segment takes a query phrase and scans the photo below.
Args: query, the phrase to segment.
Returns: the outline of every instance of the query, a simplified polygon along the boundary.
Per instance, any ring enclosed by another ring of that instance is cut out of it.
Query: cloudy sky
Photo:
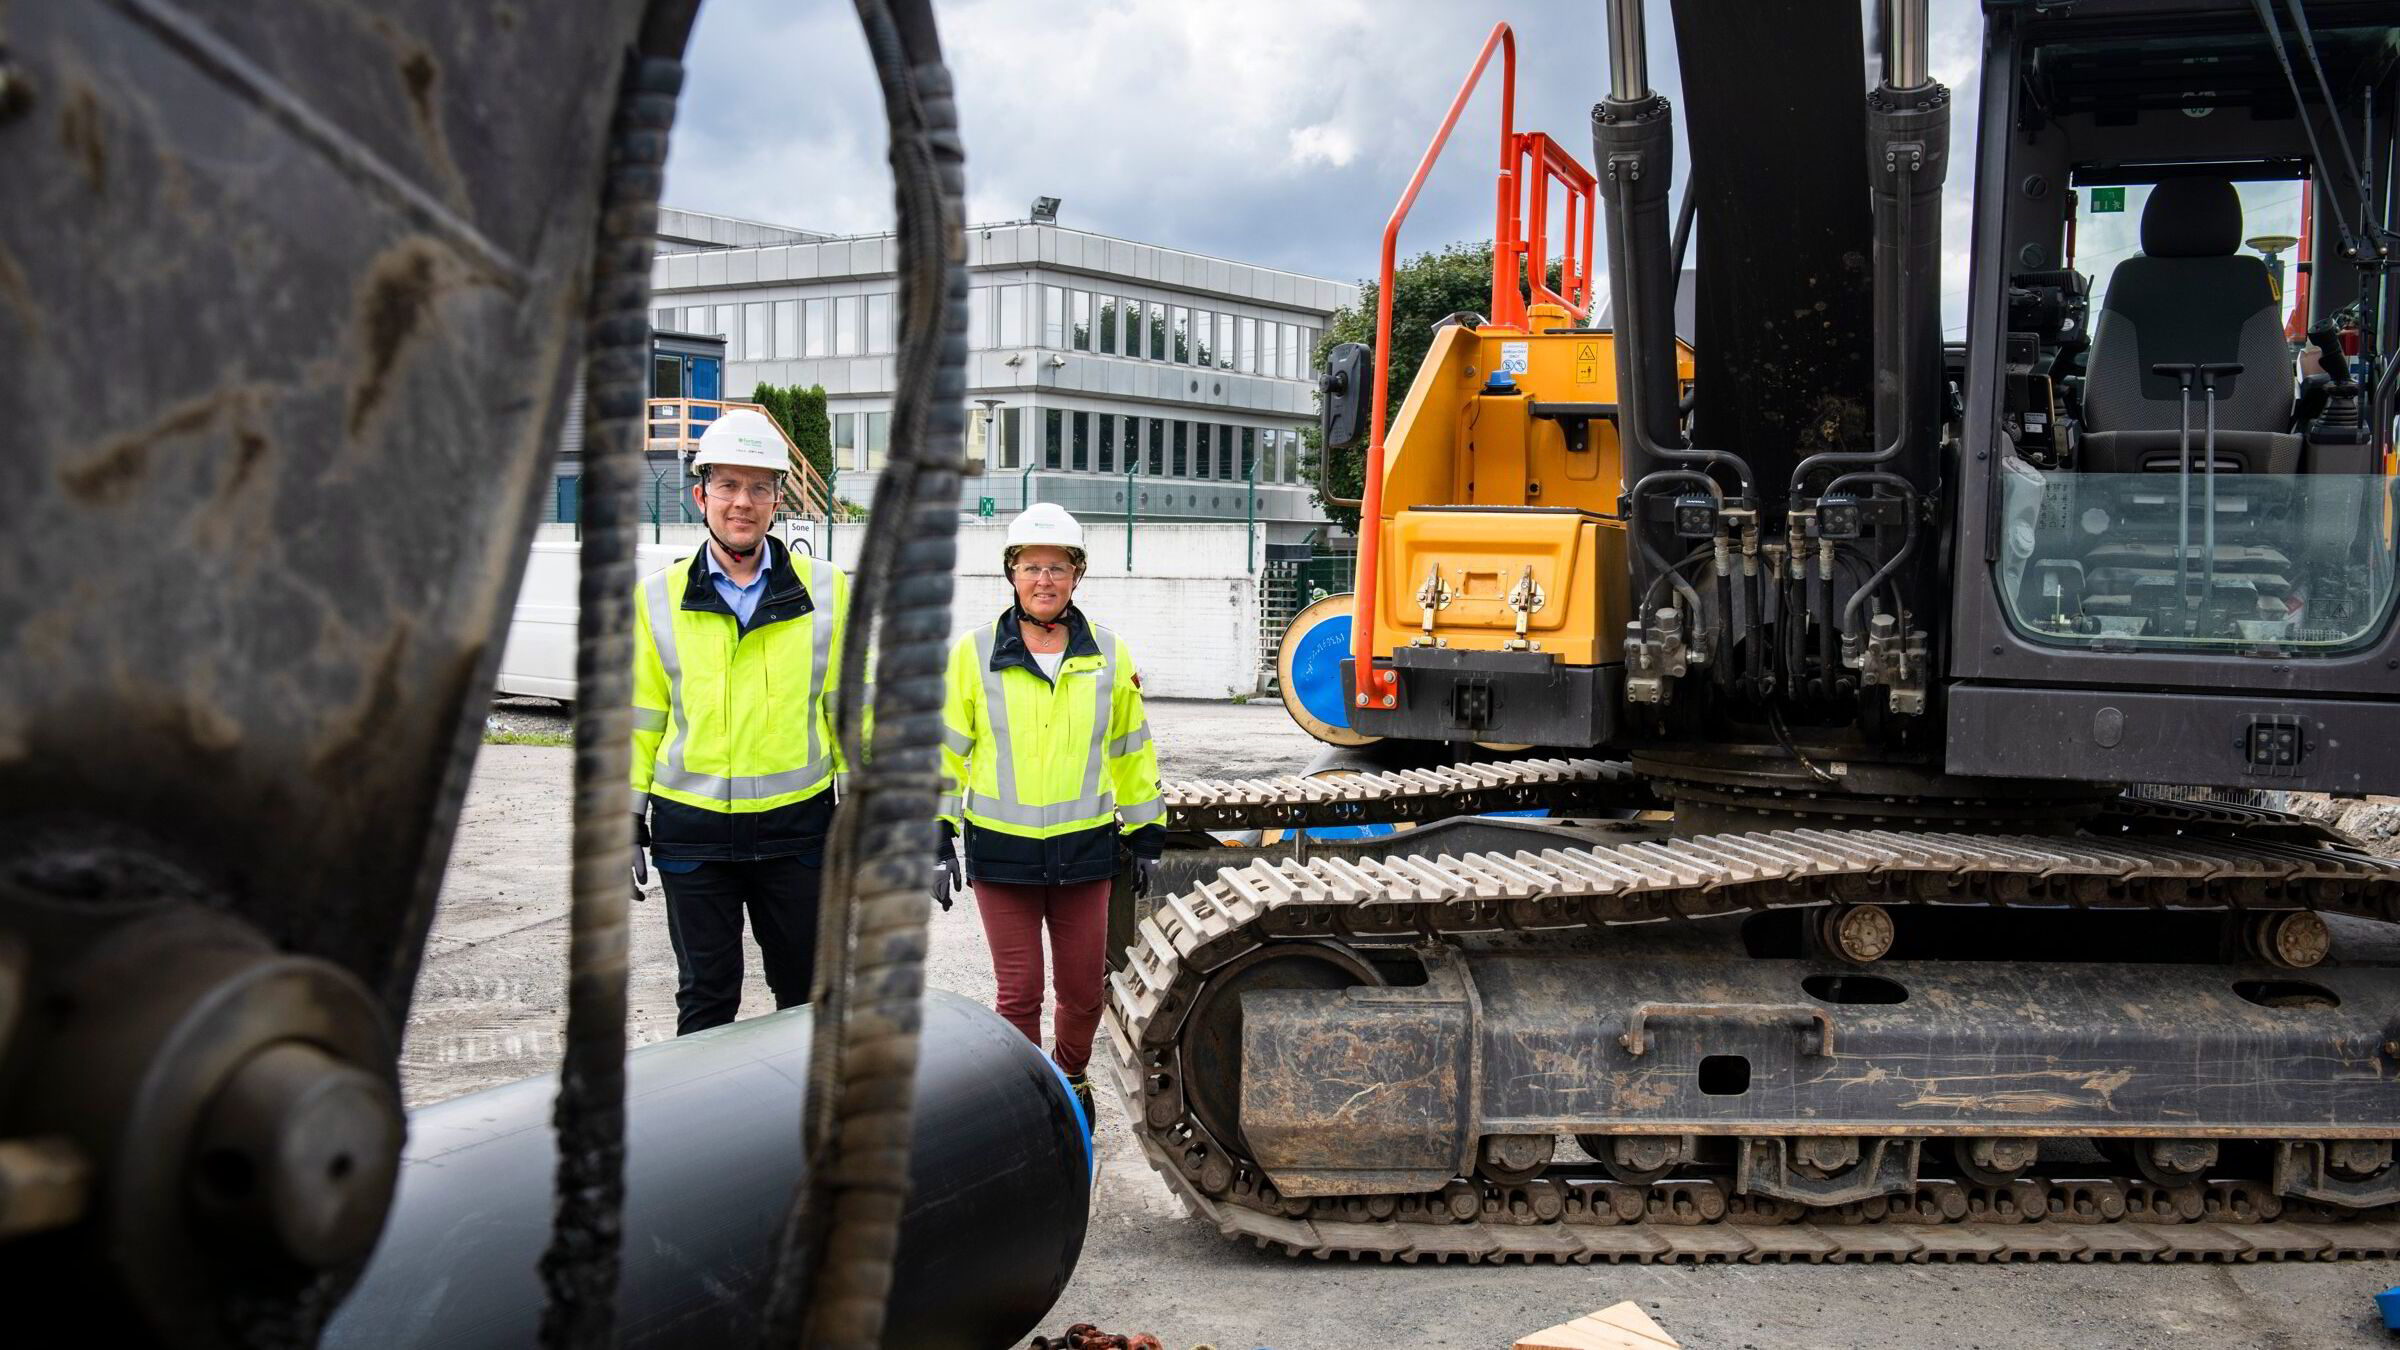
[[[1519,127],[1546,131],[1588,160],[1590,105],[1606,91],[1606,38],[1599,0],[1115,0],[938,0],[947,58],[960,84],[972,221],[1022,219],[1036,194],[1063,198],[1062,224],[1347,281],[1373,274],[1382,226],[1486,34],[1503,17],[1517,32]],[[668,165],[669,204],[837,233],[888,230],[892,215],[882,110],[854,13],[849,4],[706,0],[689,56],[688,79]],[[1469,108],[1401,236],[1402,254],[1490,236],[1496,78]],[[1932,73],[1954,90],[1956,163],[1948,191],[1946,324],[1959,324],[1979,35],[1975,0],[1933,0]],[[1680,93],[1665,0],[1648,4],[1653,83],[1673,98]]]

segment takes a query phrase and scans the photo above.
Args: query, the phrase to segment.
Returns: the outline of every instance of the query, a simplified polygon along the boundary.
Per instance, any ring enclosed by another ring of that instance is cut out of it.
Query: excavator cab
[[[2284,8],[2222,3],[2166,18],[2132,5],[1990,6],[1967,341],[1956,375],[1964,394],[1945,763],[1955,774],[2359,791],[2391,790],[2392,740],[2382,702],[2400,692],[2391,435],[2390,187],[2358,169],[2391,162],[2393,128],[2369,113],[2400,97],[2400,38],[2385,7],[2325,4]]]

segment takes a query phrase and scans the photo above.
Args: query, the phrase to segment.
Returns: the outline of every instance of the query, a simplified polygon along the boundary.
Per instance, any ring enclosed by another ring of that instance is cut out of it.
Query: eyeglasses
[[[772,502],[776,496],[776,485],[769,483],[740,484],[724,479],[711,479],[705,487],[708,496],[727,503],[745,499],[754,504],[764,504]]]
[[[1020,564],[1015,569],[1018,574],[1033,580],[1051,580],[1062,579],[1072,574],[1076,570],[1070,565],[1044,564]]]

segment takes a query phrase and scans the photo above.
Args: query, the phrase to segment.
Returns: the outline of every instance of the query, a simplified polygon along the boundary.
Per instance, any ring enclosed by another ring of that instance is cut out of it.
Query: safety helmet
[[[789,449],[778,427],[763,412],[739,408],[726,411],[707,425],[687,468],[695,476],[707,465],[716,464],[761,469],[781,475],[790,472]]]
[[[1044,502],[1031,505],[1012,520],[1005,536],[1004,566],[1013,566],[1020,549],[1029,546],[1051,546],[1066,549],[1073,564],[1079,568],[1085,565],[1084,541],[1082,527],[1067,510],[1054,503]]]

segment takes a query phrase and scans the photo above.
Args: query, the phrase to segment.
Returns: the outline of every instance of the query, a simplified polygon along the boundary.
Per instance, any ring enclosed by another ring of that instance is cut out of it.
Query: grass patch
[[[566,733],[532,732],[486,729],[482,743],[488,745],[508,745],[564,748],[572,746],[572,736]]]

